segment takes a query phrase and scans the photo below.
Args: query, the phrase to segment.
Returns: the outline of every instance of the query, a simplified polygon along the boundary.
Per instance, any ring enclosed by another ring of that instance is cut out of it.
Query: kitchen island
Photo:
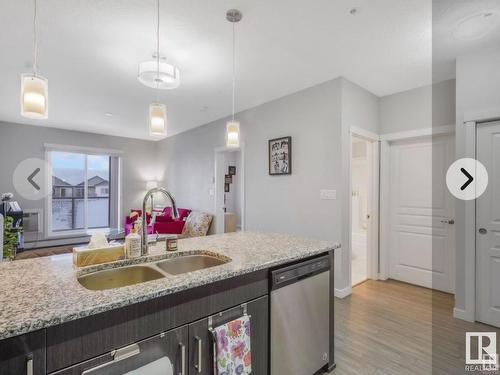
[[[207,325],[239,316],[245,307],[252,316],[252,354],[255,374],[266,374],[268,365],[268,317],[269,271],[277,267],[326,254],[331,258],[331,293],[333,297],[333,252],[340,245],[327,242],[298,238],[282,235],[240,232],[179,240],[179,251],[172,253],[160,253],[153,247],[150,256],[79,269],[73,266],[70,254],[0,264],[0,278],[3,290],[0,296],[0,373],[25,374],[31,365],[35,374],[82,374],[84,364],[96,366],[110,361],[118,349],[156,335],[167,336],[171,352],[181,351],[172,355],[176,373],[210,374],[210,349]],[[100,270],[129,266],[133,264],[149,264],[166,258],[204,254],[223,259],[227,263],[191,272],[183,273],[123,287],[104,290],[88,290],[79,283],[78,277]],[[333,301],[331,315],[330,365],[333,365]]]

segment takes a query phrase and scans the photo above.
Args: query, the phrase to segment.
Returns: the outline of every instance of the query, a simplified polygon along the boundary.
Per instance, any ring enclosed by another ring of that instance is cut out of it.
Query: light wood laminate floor
[[[337,367],[330,374],[335,375],[376,375],[465,374],[465,331],[497,331],[497,342],[500,338],[500,330],[484,324],[467,322],[453,318],[452,314],[454,303],[453,296],[445,293],[437,292],[395,281],[374,281],[370,280],[355,287],[351,296],[344,299],[336,299],[336,333],[335,350]],[[466,374],[480,374],[471,371]]]

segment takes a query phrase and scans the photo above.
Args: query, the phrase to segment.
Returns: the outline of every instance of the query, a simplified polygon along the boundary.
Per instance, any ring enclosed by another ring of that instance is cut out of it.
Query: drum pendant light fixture
[[[240,123],[237,121],[235,121],[235,58],[235,26],[242,18],[242,13],[238,10],[232,9],[227,11],[226,15],[226,19],[232,23],[232,38],[232,82],[232,117],[231,121],[228,121],[226,125],[226,146],[229,147],[236,148],[240,146]]]
[[[160,15],[160,0],[157,0],[157,42],[156,65],[156,82],[157,98],[156,102],[150,104],[149,109],[149,128],[150,136],[155,137],[162,138],[167,135],[167,109],[165,105],[159,102],[158,92],[161,80],[160,75],[160,58],[159,43]]]
[[[37,68],[38,50],[37,27],[37,5],[36,0],[34,0],[33,27],[33,73],[26,73],[21,75],[21,88],[20,92],[21,116],[32,119],[48,119],[48,80],[42,76],[38,74]]]

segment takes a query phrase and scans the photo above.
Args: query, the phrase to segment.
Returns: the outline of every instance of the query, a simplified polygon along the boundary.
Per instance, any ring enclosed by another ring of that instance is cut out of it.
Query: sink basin
[[[78,277],[78,280],[81,285],[90,290],[104,290],[117,288],[136,284],[158,279],[165,277],[162,273],[150,267],[144,266],[130,266],[128,267],[118,268],[100,271]]]
[[[212,267],[224,264],[229,262],[229,260],[222,260],[218,258],[212,256],[206,255],[185,255],[187,256],[182,256],[164,260],[156,263],[156,266],[167,273],[172,275],[176,275],[184,273]]]

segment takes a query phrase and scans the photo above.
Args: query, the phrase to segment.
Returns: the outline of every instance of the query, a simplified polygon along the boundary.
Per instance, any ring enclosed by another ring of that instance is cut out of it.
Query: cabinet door
[[[40,330],[29,334],[18,336],[0,341],[0,374],[39,375],[45,375],[45,330]]]
[[[247,312],[251,317],[251,341],[252,363],[252,375],[268,375],[268,320],[269,316],[268,297],[265,296],[247,303]],[[213,359],[213,340],[209,331],[208,318],[204,318],[189,325],[189,375],[212,375],[214,366]],[[212,316],[212,326],[215,327],[237,318],[243,314],[243,308],[238,306],[224,311]]]
[[[136,375],[147,373],[161,373],[167,375],[187,375],[187,363],[188,347],[187,343],[188,329],[186,325],[178,328],[132,344],[107,354],[100,356],[63,370],[53,373],[53,375],[121,375],[127,373]]]

